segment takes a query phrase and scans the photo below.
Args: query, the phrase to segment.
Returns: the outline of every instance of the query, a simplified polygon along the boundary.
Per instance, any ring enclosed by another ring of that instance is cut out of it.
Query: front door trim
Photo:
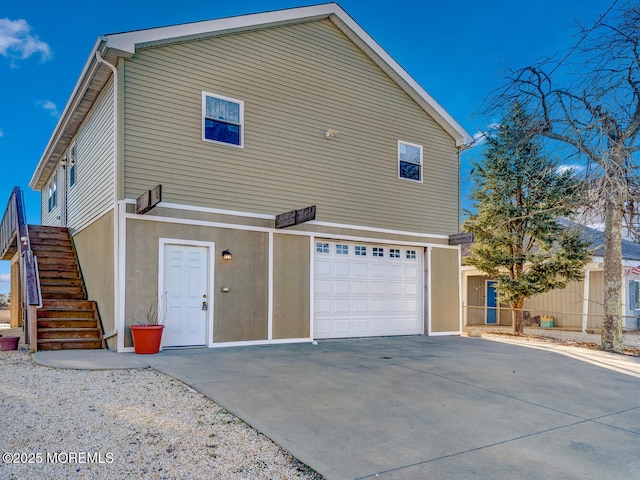
[[[210,301],[208,302],[206,344],[207,347],[213,347],[214,307],[214,272],[216,252],[214,242],[210,242],[190,240],[165,238],[159,238],[158,283],[158,312],[164,312],[164,293],[165,289],[164,282],[164,262],[165,246],[169,245],[184,246],[194,246],[207,248],[208,252],[208,291],[207,296]]]

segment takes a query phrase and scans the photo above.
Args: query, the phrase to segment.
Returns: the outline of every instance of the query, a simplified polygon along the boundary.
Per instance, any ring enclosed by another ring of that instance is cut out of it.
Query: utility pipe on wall
[[[119,320],[120,304],[119,259],[120,252],[119,237],[119,208],[118,204],[119,198],[118,194],[119,186],[118,177],[119,173],[118,164],[119,166],[118,149],[119,142],[118,133],[118,71],[116,67],[102,58],[99,51],[96,49],[95,56],[97,61],[107,66],[113,73],[113,110],[114,142],[114,167],[113,171],[114,179],[114,225],[114,278],[115,282],[114,295],[114,330],[103,333],[103,338],[106,340],[118,334],[120,319]]]

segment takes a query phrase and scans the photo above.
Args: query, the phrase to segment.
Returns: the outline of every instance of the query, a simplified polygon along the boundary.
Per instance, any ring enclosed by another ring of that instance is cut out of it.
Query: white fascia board
[[[292,22],[310,21],[319,18],[327,18],[332,14],[347,15],[335,2],[313,6],[296,8],[203,21],[177,25],[106,35],[108,47],[134,54],[137,47],[184,41],[195,38],[201,38],[210,35],[220,35],[250,29],[275,26]]]
[[[92,70],[96,69],[95,53],[101,46],[103,42],[103,38],[98,38],[90,53],[89,57],[62,113],[37,166],[29,183],[30,188],[35,189],[42,174],[47,161],[55,144],[59,141],[59,137],[64,131],[67,124],[71,120],[71,115],[77,106],[77,97],[80,90],[93,73]]]

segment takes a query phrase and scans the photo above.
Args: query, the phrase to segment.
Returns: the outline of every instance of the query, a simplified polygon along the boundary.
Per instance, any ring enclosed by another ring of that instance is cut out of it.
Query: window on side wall
[[[57,173],[55,173],[49,184],[48,191],[48,212],[51,212],[57,205]]]
[[[71,149],[69,153],[69,183],[70,187],[74,186],[76,182],[76,174],[77,152],[77,148],[75,144],[74,144]]]
[[[225,144],[234,146],[243,147],[244,131],[243,126],[244,118],[244,102],[206,92],[202,93],[202,140],[206,141]]]
[[[423,147],[420,145],[410,143],[402,141],[398,141],[398,178],[419,182],[423,182],[423,174],[422,170],[423,158]]]

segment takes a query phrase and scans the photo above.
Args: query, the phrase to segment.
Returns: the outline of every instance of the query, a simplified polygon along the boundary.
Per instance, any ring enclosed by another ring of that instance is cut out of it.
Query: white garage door
[[[314,315],[314,338],[334,338],[422,334],[424,330],[422,316],[422,263],[422,248],[333,241],[316,241],[315,250]]]

